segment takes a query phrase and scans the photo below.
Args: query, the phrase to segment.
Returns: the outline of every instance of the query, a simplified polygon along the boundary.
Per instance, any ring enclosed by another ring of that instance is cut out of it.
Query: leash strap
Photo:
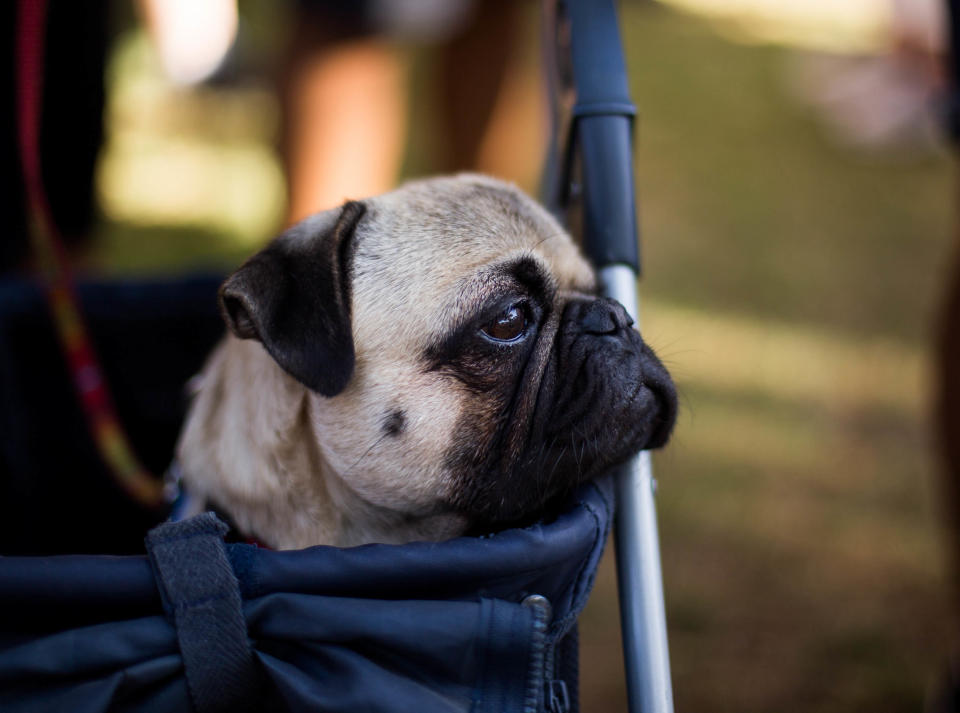
[[[243,614],[239,583],[227,556],[223,539],[229,528],[212,513],[205,513],[184,521],[163,524],[148,532],[145,542],[165,611],[174,624],[191,699],[198,713],[250,710],[259,690],[259,678]]]
[[[18,61],[17,74],[19,148],[27,199],[30,239],[44,283],[54,323],[87,423],[100,455],[117,482],[134,500],[148,507],[160,507],[164,502],[163,484],[147,472],[137,459],[117,417],[109,391],[81,314],[66,252],[57,230],[43,184],[41,168],[39,135],[41,126],[46,12],[47,0],[19,0],[16,48]]]

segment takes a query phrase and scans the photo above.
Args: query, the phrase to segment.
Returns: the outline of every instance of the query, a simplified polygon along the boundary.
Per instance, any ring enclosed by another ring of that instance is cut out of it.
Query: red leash
[[[109,391],[80,311],[66,252],[57,230],[44,188],[41,172],[39,137],[42,111],[44,47],[47,0],[19,0],[17,34],[16,38],[19,146],[27,199],[30,237],[39,268],[42,273],[53,319],[89,429],[101,456],[117,482],[134,500],[149,508],[164,505],[163,484],[142,466],[134,453],[117,417]]]

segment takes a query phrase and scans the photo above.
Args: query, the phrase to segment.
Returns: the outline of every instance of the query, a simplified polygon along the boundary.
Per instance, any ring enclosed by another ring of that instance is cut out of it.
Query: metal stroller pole
[[[673,709],[672,693],[656,512],[654,499],[656,483],[653,477],[650,454],[646,450],[623,466],[616,475],[617,517],[615,527],[617,566],[624,655],[630,710],[634,713],[671,713]],[[605,294],[621,302],[636,320],[638,313],[636,294],[636,275],[629,267],[617,265],[600,269]]]
[[[582,210],[584,250],[598,270],[604,294],[621,302],[638,324],[637,280],[640,266],[633,172],[632,126],[635,109],[630,99],[614,0],[544,0],[544,39],[547,50],[548,84],[554,118],[552,147],[545,172],[544,193],[545,203],[562,218],[577,203]],[[649,453],[645,451],[617,470],[616,548],[622,634],[630,713],[672,713],[673,705],[653,478]],[[574,96],[574,104],[566,117],[564,100]]]

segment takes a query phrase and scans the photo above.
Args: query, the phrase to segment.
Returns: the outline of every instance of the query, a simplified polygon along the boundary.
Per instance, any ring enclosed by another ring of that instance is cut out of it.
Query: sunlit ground
[[[646,274],[642,289],[645,333],[676,376],[684,400],[675,440],[656,460],[675,697],[679,711],[917,711],[946,656],[948,624],[927,415],[931,324],[952,229],[951,166],[945,152],[863,154],[832,144],[814,115],[789,96],[787,76],[796,51],[779,44],[785,32],[832,38],[821,49],[873,47],[885,18],[863,2],[778,4],[792,20],[771,31],[769,2],[757,22],[723,16],[738,3],[676,0],[677,5],[712,7],[710,21],[649,4],[623,3],[623,20],[634,98],[640,108],[638,170]],[[106,271],[183,270],[188,265],[234,265],[279,227],[283,209],[283,180],[271,148],[278,118],[267,93],[255,88],[176,95],[153,75],[144,41],[127,37],[115,57],[109,143],[100,178],[105,220],[95,262]],[[582,624],[582,709],[596,712],[624,710],[613,573],[608,557]],[[430,133],[416,120],[408,170],[418,170]],[[826,32],[821,17],[830,11],[843,14]],[[805,9],[820,25],[795,19]]]
[[[738,40],[754,42],[773,42],[812,49],[851,52],[877,49],[882,43],[891,19],[891,4],[885,0],[845,0],[841,3],[834,0],[661,0],[666,4],[709,18],[717,30]]]

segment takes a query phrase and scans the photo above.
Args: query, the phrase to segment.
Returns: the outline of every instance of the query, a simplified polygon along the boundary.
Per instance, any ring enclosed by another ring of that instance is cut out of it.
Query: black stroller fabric
[[[0,533],[0,554],[33,555],[72,553],[136,554],[142,551],[145,531],[165,518],[165,514],[139,508],[119,489],[98,454],[74,390],[41,287],[34,280],[0,278]],[[223,276],[208,274],[166,279],[136,279],[80,283],[78,292],[89,331],[108,379],[119,416],[139,458],[150,471],[159,475],[168,467],[187,403],[185,384],[201,368],[205,358],[225,330],[217,309],[216,292]]]
[[[216,519],[186,521],[195,542],[159,555],[153,542],[150,556],[0,557],[0,710],[9,712],[70,711],[93,713],[99,711],[276,710],[305,711],[534,712],[560,700],[577,682],[556,680],[564,666],[557,654],[586,601],[608,533],[613,511],[609,478],[583,487],[566,512],[551,522],[480,538],[466,537],[444,542],[275,552],[244,544],[223,544]],[[215,678],[245,669],[222,626],[201,610],[230,608],[221,601],[236,594],[252,656],[249,672],[230,685],[242,687],[242,696],[211,697],[205,688],[223,686]],[[211,575],[207,566],[224,557],[235,583],[224,589],[223,571]],[[168,548],[178,533],[160,530],[151,535]],[[162,571],[173,561],[180,561],[180,571]]]
[[[567,711],[576,709],[576,617],[586,602],[612,518],[612,485],[606,478],[584,487],[555,520],[486,537],[404,545],[274,552],[243,544],[223,544],[220,524],[210,516],[153,530],[144,556],[143,534],[163,516],[134,508],[116,489],[91,444],[53,334],[42,292],[32,283],[10,280],[0,283],[0,427],[0,552],[14,556],[0,557],[0,712],[43,712],[263,710],[268,711]],[[214,301],[218,276],[79,285],[80,298],[121,415],[137,452],[156,473],[168,463],[185,406],[184,385],[223,331]],[[58,554],[88,551],[126,556]]]

